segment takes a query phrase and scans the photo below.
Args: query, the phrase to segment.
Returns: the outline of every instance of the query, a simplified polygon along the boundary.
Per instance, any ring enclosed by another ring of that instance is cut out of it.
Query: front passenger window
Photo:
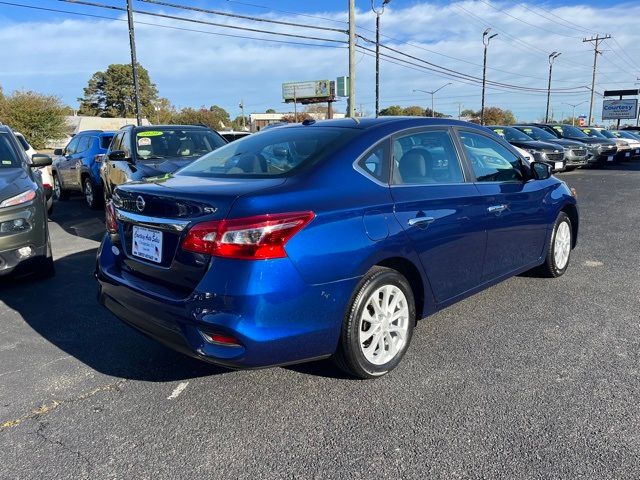
[[[460,131],[460,137],[472,166],[477,182],[493,182],[522,181],[524,177],[522,173],[521,161],[518,156],[496,141],[486,136],[479,134],[466,131]]]

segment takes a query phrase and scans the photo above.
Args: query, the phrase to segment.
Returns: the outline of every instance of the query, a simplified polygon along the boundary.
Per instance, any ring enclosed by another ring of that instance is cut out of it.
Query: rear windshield
[[[113,135],[106,135],[100,137],[100,147],[103,149],[108,149],[111,142],[113,138]]]
[[[225,140],[218,135],[208,130],[202,129],[150,129],[136,131],[135,147],[138,160],[164,159],[169,158],[173,159],[196,158],[204,155],[226,144]]]
[[[552,140],[556,140],[559,138],[552,134],[538,127],[526,126],[521,127],[514,127],[523,132],[530,137],[534,139],[539,141]]]
[[[330,127],[295,127],[291,128],[275,128],[245,137],[242,141],[233,142],[197,160],[181,170],[176,174],[208,177],[272,177],[287,176],[293,171],[312,164],[335,151],[356,135],[358,130]]]
[[[597,130],[593,129],[586,128],[581,130],[587,135],[587,136],[597,138],[607,138],[607,137]]]
[[[10,140],[8,134],[4,133],[0,133],[0,168],[15,168],[21,166],[21,161]]]
[[[490,127],[495,133],[504,138],[507,142],[518,141],[531,141],[532,139],[531,137],[517,129],[512,127]]]

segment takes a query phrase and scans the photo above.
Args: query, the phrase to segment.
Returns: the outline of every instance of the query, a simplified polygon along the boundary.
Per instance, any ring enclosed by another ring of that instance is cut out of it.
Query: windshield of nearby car
[[[165,128],[159,129],[136,130],[135,146],[138,160],[194,158],[204,155],[226,144],[220,136],[208,130],[202,129],[169,129]]]
[[[587,135],[587,136],[597,138],[607,138],[607,137],[597,130],[593,129],[585,128],[581,130]]]
[[[531,141],[532,138],[519,130],[515,128],[511,127],[490,127],[495,133],[504,138],[507,142],[527,141]]]
[[[21,161],[11,142],[8,134],[0,132],[0,169],[5,168],[15,168],[21,166]]]
[[[605,137],[610,139],[614,139],[617,138],[611,131],[607,130],[600,130],[599,133],[600,133]]]
[[[103,149],[108,149],[111,142],[113,138],[113,135],[105,135],[100,137],[100,147]]]
[[[179,170],[176,174],[209,177],[275,177],[287,175],[292,171],[315,162],[329,155],[356,135],[357,130],[328,127],[293,127],[291,128],[274,128],[246,137],[240,141],[230,143],[202,157],[183,169]]]
[[[615,131],[611,133],[618,138],[622,138],[634,140],[638,141],[638,137],[628,132],[624,131]]]
[[[588,138],[588,135],[587,135],[579,129],[573,126],[569,125],[553,125],[552,127],[555,131],[559,132],[562,136],[580,138]]]
[[[558,140],[558,138],[552,134],[538,127],[522,126],[524,127],[514,127],[516,128],[535,140],[541,141],[554,140]]]
[[[29,144],[23,136],[19,134],[16,134],[16,137],[26,152],[27,151],[30,149],[30,145]]]

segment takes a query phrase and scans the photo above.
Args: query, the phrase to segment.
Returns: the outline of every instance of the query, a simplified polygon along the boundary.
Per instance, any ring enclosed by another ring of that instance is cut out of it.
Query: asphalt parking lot
[[[327,362],[255,371],[228,371],[197,362],[167,349],[126,327],[96,303],[96,284],[92,276],[96,248],[104,228],[99,213],[87,211],[80,198],[55,205],[51,227],[57,274],[54,279],[0,282],[0,478],[8,478],[488,478],[639,478],[640,470],[640,161],[596,170],[581,170],[559,175],[577,190],[581,213],[581,233],[566,276],[552,280],[526,275],[515,277],[420,322],[406,358],[394,372],[376,381],[349,380]]]

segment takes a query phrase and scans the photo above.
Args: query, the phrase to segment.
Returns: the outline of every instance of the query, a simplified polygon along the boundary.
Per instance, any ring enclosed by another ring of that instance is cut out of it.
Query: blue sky
[[[570,105],[588,101],[593,49],[580,40],[591,32],[610,33],[615,37],[603,44],[603,54],[599,59],[597,91],[616,88],[632,88],[640,73],[640,45],[637,29],[640,7],[637,2],[554,1],[526,3],[484,0],[437,2],[392,0],[382,18],[383,43],[417,58],[476,77],[481,75],[482,31],[490,25],[499,36],[490,43],[488,78],[499,83],[545,89],[548,72],[547,52],[562,51],[554,66],[552,108],[556,116],[571,114]],[[347,73],[347,51],[340,44],[243,32],[207,25],[136,15],[138,56],[163,95],[180,107],[219,104],[236,116],[238,101],[243,100],[249,112],[272,108],[286,110],[280,97],[281,82],[331,78]],[[50,13],[0,4],[0,44],[12,47],[0,49],[0,83],[6,92],[24,88],[60,96],[65,103],[74,106],[92,72],[104,69],[110,63],[126,63],[129,59],[127,30],[122,13],[50,0],[11,0],[16,3],[114,18],[118,20]],[[455,116],[460,108],[480,108],[480,86],[422,68],[385,58],[381,65],[381,106],[396,104],[430,106],[430,97],[413,90],[433,90],[448,82],[453,82],[436,95],[436,109]],[[346,29],[346,0],[305,1],[229,0],[172,0],[176,3],[258,16],[262,18]],[[543,116],[546,96],[543,92],[515,92],[510,88],[493,87],[487,91],[487,104],[510,108],[521,120],[535,120]],[[213,22],[342,40],[343,34],[225,18],[134,1],[134,8]],[[364,51],[358,54],[357,102],[368,115],[374,112],[374,60]],[[362,36],[373,37],[374,16],[370,10],[370,1],[357,0],[357,23]],[[125,0],[93,0],[115,6],[124,6]],[[271,42],[262,39],[277,39],[313,45]],[[577,114],[587,113],[588,102],[577,107]],[[254,37],[250,39],[217,35],[230,33]],[[602,99],[597,97],[595,113],[598,118]],[[335,107],[344,111],[344,101]]]

